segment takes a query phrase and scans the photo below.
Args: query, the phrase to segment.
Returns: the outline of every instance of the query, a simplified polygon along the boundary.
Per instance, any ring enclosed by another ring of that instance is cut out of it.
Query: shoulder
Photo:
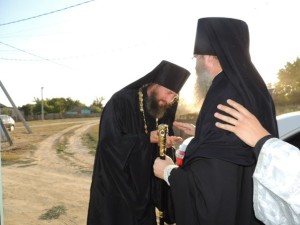
[[[215,89],[219,90],[215,92],[219,93],[225,90],[229,95],[229,93],[236,94],[237,94],[237,90],[236,89],[230,80],[225,72],[221,72],[220,74],[215,77],[212,84],[211,89]]]
[[[133,89],[121,89],[121,90],[112,95],[112,96],[108,102],[106,103],[111,104],[116,104],[121,105],[128,104],[133,101],[133,100],[138,98],[138,94],[137,90]]]
[[[202,107],[207,110],[209,109],[213,111],[211,112],[214,113],[217,109],[217,105],[219,104],[223,104],[227,105],[227,102],[226,104],[227,99],[231,99],[240,103],[243,104],[243,102],[240,95],[237,90],[233,85],[224,72],[223,72],[218,75],[214,79],[212,84],[208,91],[207,95],[206,96]],[[212,116],[213,118],[213,115],[209,115]]]

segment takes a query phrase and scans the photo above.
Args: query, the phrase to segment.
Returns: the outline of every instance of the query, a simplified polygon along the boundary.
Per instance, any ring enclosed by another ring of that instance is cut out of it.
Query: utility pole
[[[14,109],[19,118],[20,119],[21,119],[24,125],[29,133],[32,133],[32,130],[31,129],[26,122],[23,116],[18,109],[8,93],[1,81],[0,80],[0,85],[3,91],[7,97]]]
[[[44,120],[44,112],[43,97],[43,88],[45,87],[41,87],[41,120]]]

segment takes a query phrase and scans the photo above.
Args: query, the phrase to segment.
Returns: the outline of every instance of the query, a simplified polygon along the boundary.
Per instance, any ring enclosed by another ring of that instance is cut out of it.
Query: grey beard
[[[194,92],[197,103],[204,99],[211,85],[214,78],[214,76],[207,71],[204,67],[200,65],[196,70],[196,76],[197,74],[196,81],[194,89]]]
[[[145,101],[146,103],[146,107],[147,111],[152,117],[157,118],[159,119],[163,117],[168,107],[168,106],[163,107],[158,105],[158,101],[156,100],[156,96],[154,95],[150,95],[152,96],[148,96]]]

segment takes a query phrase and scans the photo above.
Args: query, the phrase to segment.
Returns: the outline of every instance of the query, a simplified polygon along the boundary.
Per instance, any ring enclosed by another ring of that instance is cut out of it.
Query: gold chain
[[[144,125],[145,133],[148,134],[148,129],[145,116],[143,104],[143,94],[142,90],[144,86],[140,88],[138,93],[139,97],[139,100],[140,112],[142,112],[144,123]],[[158,128],[158,118],[156,118],[156,128]]]

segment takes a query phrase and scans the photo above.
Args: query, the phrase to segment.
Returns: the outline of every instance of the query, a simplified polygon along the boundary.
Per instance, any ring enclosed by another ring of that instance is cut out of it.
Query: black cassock
[[[256,162],[253,149],[246,145],[234,134],[215,127],[216,118],[214,116],[218,104],[226,104],[226,100],[230,98],[245,106],[249,111],[255,115],[263,126],[274,136],[278,136],[277,126],[274,103],[262,78],[251,61],[249,50],[250,43],[248,26],[245,22],[237,19],[218,17],[206,17],[198,20],[194,51],[194,55],[209,55],[217,56],[223,71],[215,77],[202,106],[196,125],[196,132],[195,136],[187,147],[182,168],[172,170],[169,180],[175,208],[176,225],[255,225],[260,223],[255,217],[253,207],[253,187],[252,176]]]
[[[211,87],[208,92],[200,112],[196,125],[196,132],[195,136],[187,147],[186,154],[182,168],[174,170],[172,170],[169,180],[175,207],[176,225],[252,225],[261,224],[255,217],[253,209],[253,188],[252,175],[254,171],[256,162],[253,149],[246,145],[234,134],[215,127],[216,119],[213,114],[217,111],[217,105],[221,103],[226,105],[226,100],[230,98],[244,105],[242,98],[223,71],[214,79]],[[277,128],[273,104],[272,100],[265,97],[257,90],[256,95],[257,99],[255,107],[261,113],[257,116],[266,129],[277,137]]]
[[[123,89],[113,95],[111,99],[107,102],[101,117],[99,131],[99,141],[96,154],[90,196],[90,200],[88,214],[88,225],[152,225],[156,224],[155,206],[160,204],[161,180],[155,177],[153,173],[153,163],[159,152],[158,144],[150,144],[150,131],[157,129],[155,118],[151,117],[145,110],[145,115],[149,133],[145,133],[143,117],[139,109],[139,104],[138,89]],[[172,113],[168,112],[159,122],[168,124],[170,135],[173,133],[172,126],[175,114],[174,108],[171,108]],[[168,155],[175,156],[171,150]]]

